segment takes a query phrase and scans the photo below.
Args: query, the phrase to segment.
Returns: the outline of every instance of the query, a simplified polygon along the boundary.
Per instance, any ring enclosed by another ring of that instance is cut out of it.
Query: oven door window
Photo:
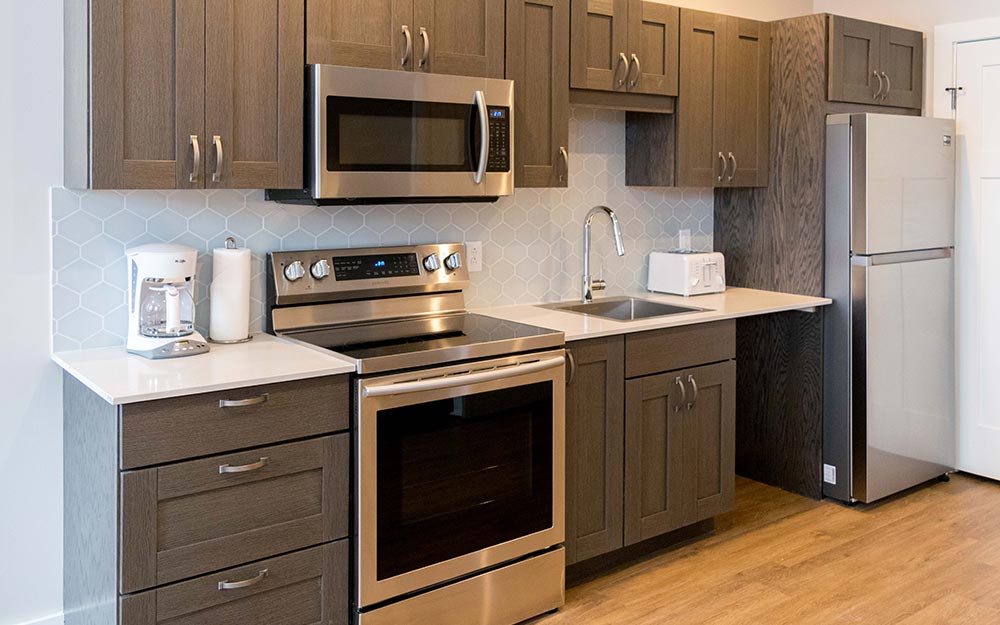
[[[332,171],[400,172],[475,172],[473,160],[478,157],[480,140],[479,123],[474,104],[462,104],[329,96],[327,100],[327,170]]]
[[[380,581],[550,528],[553,522],[553,391],[552,382],[545,382],[379,411],[377,422],[377,577]]]

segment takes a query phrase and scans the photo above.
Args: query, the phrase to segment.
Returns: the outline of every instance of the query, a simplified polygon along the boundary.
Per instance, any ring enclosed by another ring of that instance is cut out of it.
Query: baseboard
[[[14,625],[63,625],[64,621],[64,613],[60,613],[40,619],[18,624],[11,624]]]

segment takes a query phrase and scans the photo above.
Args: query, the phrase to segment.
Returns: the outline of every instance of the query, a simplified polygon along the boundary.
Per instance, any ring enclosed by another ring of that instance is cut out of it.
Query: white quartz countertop
[[[809,311],[832,303],[831,299],[742,288],[729,288],[724,293],[687,297],[647,293],[631,294],[639,298],[676,305],[708,309],[704,311],[633,321],[619,321],[571,312],[541,308],[536,305],[522,305],[479,309],[472,312],[507,320],[543,327],[564,332],[567,341],[572,341],[751,316],[798,310]]]
[[[175,359],[151,360],[127,353],[124,348],[102,348],[52,354],[54,361],[110,404],[125,404],[265,384],[355,372],[356,362],[352,359],[266,334],[256,334],[251,342],[230,345],[212,344],[211,351],[205,354]]]

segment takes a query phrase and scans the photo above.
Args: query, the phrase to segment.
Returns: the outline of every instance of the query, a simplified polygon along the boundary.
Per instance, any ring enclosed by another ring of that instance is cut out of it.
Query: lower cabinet
[[[570,343],[566,422],[567,441],[566,530],[567,565],[582,561],[676,530],[731,510],[734,504],[735,460],[735,325],[732,321],[646,332]]]

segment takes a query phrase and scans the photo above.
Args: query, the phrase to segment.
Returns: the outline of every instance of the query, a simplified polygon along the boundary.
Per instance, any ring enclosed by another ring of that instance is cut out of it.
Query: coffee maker
[[[129,320],[127,346],[128,352],[152,359],[159,359],[189,356],[209,352],[209,346],[203,337],[194,329],[195,311],[194,293],[197,253],[196,249],[174,244],[148,244],[127,250]]]

